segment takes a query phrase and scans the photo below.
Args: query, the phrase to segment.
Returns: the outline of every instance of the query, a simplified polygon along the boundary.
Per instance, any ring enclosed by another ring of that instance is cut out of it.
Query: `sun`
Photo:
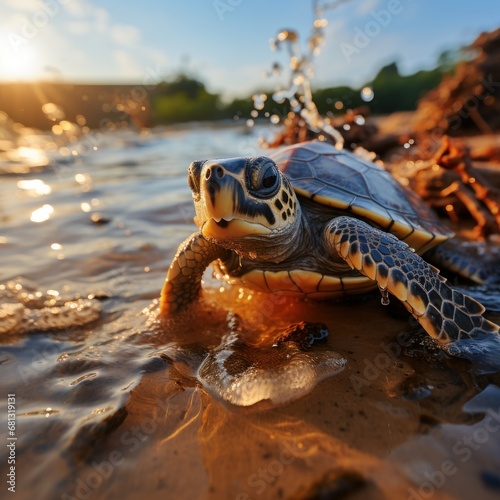
[[[30,45],[25,45],[17,51],[3,51],[2,57],[0,60],[0,75],[3,80],[8,80],[12,81],[21,80],[35,80],[41,76],[40,59],[36,49]]]

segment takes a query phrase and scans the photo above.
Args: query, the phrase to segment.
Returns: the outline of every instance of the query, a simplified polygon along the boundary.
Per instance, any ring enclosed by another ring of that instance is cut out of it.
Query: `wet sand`
[[[6,245],[6,261],[1,283],[20,275],[37,281],[39,289],[57,288],[69,295],[93,293],[99,296],[105,309],[101,319],[87,327],[1,338],[1,391],[16,393],[18,413],[17,482],[18,498],[202,498],[219,499],[292,498],[412,499],[437,498],[498,498],[500,487],[500,429],[494,417],[500,413],[499,374],[480,375],[469,361],[448,358],[425,347],[425,337],[395,301],[383,308],[379,294],[339,303],[313,304],[290,300],[276,302],[264,294],[240,295],[238,290],[219,292],[220,283],[207,279],[207,297],[218,312],[191,316],[179,322],[158,325],[148,319],[149,307],[159,294],[165,272],[178,244],[193,230],[190,196],[185,181],[185,170],[196,148],[196,157],[218,156],[231,140],[237,153],[253,140],[230,131],[185,131],[182,139],[158,134],[138,145],[110,146],[71,171],[71,176],[41,175],[54,189],[49,198],[25,197],[15,186],[18,179],[5,176],[2,190]],[[216,348],[230,328],[224,312],[229,309],[250,325],[258,325],[250,341],[257,347],[271,344],[282,326],[299,321],[324,322],[330,330],[327,340],[311,346],[311,352],[334,351],[347,360],[343,372],[322,381],[303,398],[275,407],[263,404],[243,409],[228,404],[206,391],[196,378],[196,370],[208,350]],[[40,227],[29,221],[31,211],[47,201],[56,207],[55,217]],[[94,224],[79,205],[99,199],[94,209],[111,222]],[[93,182],[89,192],[74,182],[75,173],[87,173]],[[60,260],[50,246],[55,240],[63,245],[64,258]],[[488,318],[499,323],[500,313],[489,313]],[[191,146],[178,151],[180,141]],[[139,163],[130,167],[135,154]]]

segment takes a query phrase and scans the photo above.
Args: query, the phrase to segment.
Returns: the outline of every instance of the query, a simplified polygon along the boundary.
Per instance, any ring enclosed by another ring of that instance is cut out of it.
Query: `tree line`
[[[432,70],[422,70],[410,75],[401,75],[396,62],[394,62],[383,67],[368,85],[373,91],[373,99],[368,103],[364,102],[360,89],[343,86],[318,89],[313,92],[313,97],[320,113],[325,114],[331,113],[336,114],[343,113],[346,109],[368,104],[372,114],[385,114],[397,111],[415,110],[418,100],[430,90],[436,87],[449,69],[447,64],[440,64]],[[195,121],[230,119],[236,117],[249,118],[254,107],[252,96],[235,99],[225,104],[219,94],[209,92],[203,82],[183,72],[172,79],[162,82],[150,92],[150,109],[153,125]],[[286,105],[274,102],[271,97],[272,90],[264,88],[255,93],[265,93],[268,97],[259,113],[259,117],[266,113],[283,115],[286,111]],[[340,101],[342,105],[335,105]]]

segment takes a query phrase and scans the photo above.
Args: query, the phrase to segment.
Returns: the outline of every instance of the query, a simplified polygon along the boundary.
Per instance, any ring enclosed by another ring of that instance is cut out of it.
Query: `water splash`
[[[471,371],[478,374],[487,374],[498,373],[500,370],[500,335],[496,334],[486,334],[472,338],[458,340],[444,347],[445,352],[451,356],[468,360],[472,362]]]
[[[344,145],[344,139],[338,130],[333,127],[329,119],[321,116],[312,98],[311,80],[314,76],[314,58],[319,55],[325,39],[325,29],[329,21],[324,17],[327,10],[331,10],[348,1],[349,0],[339,0],[322,4],[317,1],[313,2],[314,21],[311,34],[307,40],[305,50],[300,49],[299,36],[296,31],[289,29],[284,29],[278,32],[275,38],[270,39],[271,50],[278,50],[284,47],[288,53],[290,74],[287,89],[277,88],[272,97],[276,103],[281,104],[288,100],[291,110],[292,116],[287,116],[289,120],[299,116],[311,131],[317,134],[329,137],[337,149],[342,149]],[[279,75],[282,71],[282,66],[278,63],[274,63],[270,72],[266,76]],[[275,114],[272,123],[278,123]],[[257,100],[254,99],[254,107]]]
[[[309,323],[302,323],[291,325],[279,340],[271,346],[252,347],[242,340],[243,333],[238,322],[233,323],[234,330],[224,339],[219,347],[210,353],[200,366],[197,377],[207,391],[226,402],[239,406],[251,406],[265,401],[274,405],[280,405],[299,398],[311,392],[316,385],[323,380],[342,371],[347,361],[337,353],[330,350],[309,349],[314,342],[323,339],[328,333],[324,325]]]

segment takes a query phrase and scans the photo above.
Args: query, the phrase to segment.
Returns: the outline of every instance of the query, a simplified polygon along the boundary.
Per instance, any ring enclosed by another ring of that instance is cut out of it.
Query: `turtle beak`
[[[260,224],[240,219],[241,200],[245,198],[241,186],[241,180],[236,173],[230,171],[216,161],[211,161],[203,163],[199,172],[199,166],[193,164],[189,174],[194,178],[192,182],[194,188],[192,188],[196,212],[195,222],[205,237],[218,239],[237,238],[254,234],[267,234],[269,230]]]
[[[197,207],[197,214],[200,207],[204,213],[206,219],[212,219],[223,226],[228,222],[234,218],[235,208],[235,189],[237,189],[238,183],[236,179],[226,171],[226,169],[217,163],[213,163],[204,166],[200,174],[200,188],[201,206]]]

